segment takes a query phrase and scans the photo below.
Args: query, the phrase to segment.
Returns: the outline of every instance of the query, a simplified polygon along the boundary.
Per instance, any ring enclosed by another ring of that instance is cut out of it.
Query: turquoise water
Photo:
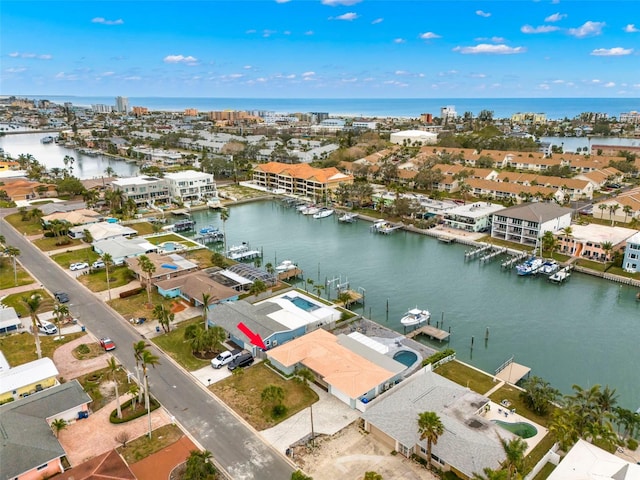
[[[469,247],[456,244],[445,244],[427,236],[400,231],[390,235],[378,235],[369,232],[370,223],[360,220],[353,224],[340,224],[335,216],[320,221],[301,215],[277,202],[259,202],[231,207],[229,220],[225,224],[228,245],[250,242],[253,247],[264,251],[263,264],[277,265],[284,259],[289,259],[303,268],[305,279],[297,285],[305,290],[307,278],[322,285],[327,280],[348,281],[352,290],[364,289],[365,305],[355,310],[402,334],[401,317],[410,308],[428,309],[432,314],[431,323],[443,322],[443,329],[452,331],[450,344],[421,340],[437,348],[450,347],[456,350],[458,358],[491,373],[511,356],[564,393],[569,393],[573,384],[588,387],[596,383],[616,388],[621,406],[634,410],[640,407],[640,375],[637,367],[640,363],[640,302],[635,301],[636,289],[576,273],[563,285],[555,285],[535,277],[518,277],[514,271],[506,272],[500,269],[498,257],[493,263],[465,262],[464,253]],[[192,213],[198,227],[211,224],[223,229],[218,213],[204,210]],[[484,341],[487,327],[490,339]]]
[[[393,359],[401,363],[407,367],[410,367],[417,360],[417,356],[414,352],[403,350],[394,354]]]
[[[530,438],[535,436],[538,432],[536,428],[532,425],[526,422],[518,422],[512,423],[506,422],[499,420],[492,420],[490,421],[498,425],[502,428],[524,439]]]
[[[321,307],[309,301],[304,298],[296,296],[292,297],[285,296],[284,298],[288,300],[296,306],[301,309],[305,311],[310,312],[316,310]]]

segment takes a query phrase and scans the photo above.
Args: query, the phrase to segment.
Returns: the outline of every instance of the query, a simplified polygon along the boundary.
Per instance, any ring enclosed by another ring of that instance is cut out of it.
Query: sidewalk
[[[0,298],[2,298],[9,295],[31,291],[43,287],[38,282],[34,282],[29,284],[15,287],[8,288],[0,290]]]

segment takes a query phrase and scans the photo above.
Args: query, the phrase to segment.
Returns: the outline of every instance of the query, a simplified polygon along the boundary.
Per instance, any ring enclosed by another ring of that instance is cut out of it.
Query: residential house
[[[152,244],[144,238],[139,237],[129,238],[120,237],[106,240],[96,241],[92,244],[94,250],[97,254],[102,255],[106,253],[110,255],[115,265],[123,265],[126,259],[137,257],[141,255],[147,255],[158,250],[157,246]]]
[[[623,173],[612,167],[606,167],[601,169],[595,169],[578,175],[573,179],[589,181],[593,186],[593,190],[600,190],[608,184],[611,183],[620,183],[623,179]]]
[[[197,271],[199,268],[197,264],[192,262],[177,254],[161,255],[157,253],[148,253],[146,256],[155,267],[155,271],[150,274],[150,278],[148,279],[148,274],[141,269],[140,265],[139,258],[130,257],[125,259],[125,262],[136,278],[144,285],[149,281],[152,285],[156,285],[160,280],[166,280],[187,274],[188,273]]]
[[[401,374],[407,367],[352,337],[342,334],[337,336],[322,329],[318,329],[267,352],[267,356],[274,367],[288,375],[294,373],[296,369],[302,367],[307,368],[315,375],[315,382],[326,388],[328,392],[352,408],[363,410],[365,405],[401,378]]]
[[[498,200],[504,200],[518,203],[535,198],[552,198],[560,202],[564,200],[564,195],[560,189],[556,189],[539,185],[525,185],[508,182],[499,182],[473,178],[469,178],[464,181],[470,188],[470,195],[477,198],[488,198]]]
[[[564,197],[562,201],[574,201],[582,199],[592,199],[594,188],[592,183],[584,179],[556,177],[557,176],[548,176],[529,173],[507,172],[504,171],[497,175],[497,180],[503,182],[515,183],[530,186],[536,186],[536,185],[548,187],[561,191]]]
[[[335,168],[314,168],[307,164],[289,164],[274,162],[257,165],[253,172],[253,182],[260,187],[285,193],[322,201],[328,196],[330,192],[338,188],[341,183],[353,184],[353,176],[344,174]]]
[[[635,219],[640,219],[640,186],[626,191],[612,198],[607,199],[601,202],[596,203],[593,208],[593,214],[594,218],[607,219],[613,222],[626,223],[630,222]]]
[[[640,231],[627,239],[622,267],[625,271],[630,272],[640,272]]]
[[[229,301],[237,301],[239,296],[239,292],[228,286],[219,283],[214,280],[206,272],[200,271],[196,271],[180,276],[160,281],[155,284],[159,294],[166,298],[172,298],[181,297],[192,305],[200,307],[203,306],[203,295],[206,294],[210,296],[210,304],[217,304]]]
[[[42,198],[48,198],[55,197],[57,194],[56,186],[52,184],[48,184],[34,181],[27,180],[23,178],[6,178],[2,180],[4,184],[0,189],[5,191],[10,199],[15,202],[23,200],[34,200]]]
[[[208,199],[212,199],[217,198],[216,184],[212,174],[190,170],[166,174],[164,178],[168,181],[171,198],[179,202],[204,201]]]
[[[3,438],[0,444],[0,471],[2,480],[33,480],[43,478],[49,478],[58,473],[62,473],[64,469],[61,459],[66,453],[55,435],[50,425],[55,420],[60,419],[71,422],[79,418],[79,413],[86,415],[91,398],[82,388],[77,380],[73,380],[0,406],[0,429]]]
[[[78,465],[74,465],[73,468],[54,478],[57,480],[134,480],[138,480],[118,451],[114,449],[84,462]]]
[[[65,212],[56,212],[42,217],[41,221],[46,228],[51,221],[58,220],[73,225],[86,225],[100,222],[104,219],[103,215],[93,210],[84,208]]]
[[[425,459],[445,471],[452,471],[460,478],[468,479],[487,468],[498,469],[506,456],[499,439],[510,440],[513,436],[481,415],[489,402],[488,398],[459,385],[425,368],[402,382],[368,405],[362,416],[364,420],[364,429],[389,449],[409,458],[414,454]],[[420,414],[428,411],[436,413],[444,427],[444,432],[432,446],[431,459],[427,459],[427,442],[419,438],[418,419]]]
[[[0,309],[0,334],[13,333],[22,327],[22,323],[15,310],[13,307],[5,307]]]
[[[504,206],[487,202],[476,202],[457,206],[444,212],[443,220],[445,225],[449,227],[470,232],[489,232],[491,229],[491,221],[493,214],[505,209]]]
[[[559,233],[557,247],[560,252],[567,255],[595,260],[604,261],[610,260],[614,252],[623,248],[627,242],[637,231],[632,229],[595,224],[581,225],[576,224],[571,226],[570,235],[563,233]],[[604,247],[611,246],[610,250]]]
[[[57,377],[59,373],[52,360],[48,357],[44,357],[6,370],[0,371],[0,404],[27,396],[58,384]]]
[[[553,203],[526,203],[526,204],[509,207],[493,215],[491,233],[491,237],[534,247],[538,246],[538,241],[546,231],[557,232],[571,225],[572,209],[559,206]]]
[[[68,229],[68,236],[75,239],[85,238],[85,230],[88,231],[91,236],[92,242],[97,242],[121,238],[129,238],[138,234],[137,230],[117,223],[103,221],[101,222],[79,225]]]
[[[122,191],[126,195],[127,199],[132,199],[138,206],[145,205],[150,205],[166,203],[170,202],[170,191],[168,181],[162,178],[147,176],[135,176],[137,177],[119,178],[110,182],[114,189]]]
[[[517,170],[534,171],[540,172],[546,170],[552,166],[560,166],[561,162],[560,158],[554,157],[549,158],[538,152],[519,152],[517,153],[507,153],[504,159],[499,167],[504,168],[513,168]]]

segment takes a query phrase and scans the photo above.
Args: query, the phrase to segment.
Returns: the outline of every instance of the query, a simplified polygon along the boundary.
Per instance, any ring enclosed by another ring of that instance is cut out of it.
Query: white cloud
[[[543,25],[536,27],[529,25],[525,25],[520,28],[522,33],[529,34],[534,34],[547,33],[559,30],[559,27],[554,26],[550,25]]]
[[[15,58],[20,56],[21,55],[17,52],[10,52],[12,53],[7,54],[11,57]]]
[[[404,88],[409,86],[407,83],[398,81],[396,80],[391,80],[387,81],[384,81],[383,84],[388,85],[390,85]]]
[[[276,33],[278,33],[277,32],[273,30],[265,29],[262,33],[264,38],[267,38]]]
[[[617,85],[613,82],[609,82],[604,85],[605,88],[612,88],[616,86]]]
[[[291,31],[287,30],[283,31],[283,34],[286,35],[290,35],[291,33]]]
[[[253,34],[258,32],[254,29],[250,29],[245,31],[246,34]]]
[[[555,13],[545,18],[544,22],[557,22],[568,16],[566,14],[556,13]]]
[[[420,34],[420,38],[423,39],[427,40],[430,39],[434,39],[441,38],[441,36],[433,32],[427,32]]]
[[[502,55],[509,54],[515,54],[526,53],[526,47],[510,47],[506,45],[502,44],[498,45],[486,44],[479,44],[475,46],[455,47],[452,51],[457,51],[463,54],[498,54]]]
[[[27,68],[25,67],[16,67],[14,68],[9,68],[5,70],[5,72],[10,73],[21,73],[27,70]]]
[[[543,83],[544,84],[540,84],[539,83],[538,88],[544,90],[549,90],[550,88],[551,87],[547,84]]]
[[[403,76],[404,75],[409,75],[409,72],[402,70],[397,70],[393,73],[395,73],[395,75]]]
[[[337,5],[346,6],[350,6],[361,2],[363,0],[322,0],[321,4],[329,6],[339,6]]]
[[[603,22],[597,22],[587,21],[581,26],[577,28],[572,28],[568,30],[569,34],[577,38],[582,38],[590,36],[596,36],[601,34],[603,28],[606,24]]]
[[[313,35],[315,33],[311,30],[307,31],[304,34],[304,35],[309,36]]]
[[[330,19],[340,20],[345,21],[352,21],[358,18],[359,18],[358,14],[354,12],[349,12],[342,15],[335,17],[330,17]]]
[[[232,73],[234,74],[230,74],[226,77],[233,79],[236,79],[244,77],[244,74],[238,73]]]
[[[473,78],[486,78],[487,76],[486,74],[482,73],[474,73],[470,75]]]
[[[503,37],[494,36],[489,38],[485,37],[479,37],[474,40],[478,42],[483,42],[490,41],[494,43],[505,43],[507,40]]]
[[[309,78],[314,76],[317,74],[313,71],[307,71],[309,72],[305,72],[300,75],[304,78]]]
[[[383,22],[385,20],[382,18],[378,18],[374,20],[370,23],[374,24],[378,24]]]
[[[290,74],[285,76],[282,78],[289,79],[295,79],[296,77],[296,75],[294,74]]]
[[[127,76],[129,77],[124,77],[124,80],[127,81],[141,81],[142,79],[142,77],[138,76]]]
[[[246,65],[243,67],[245,70],[249,70],[253,68],[252,65]]]
[[[397,38],[392,41],[397,44],[401,44],[406,42],[406,40],[402,38]]]
[[[601,80],[597,79],[593,79],[592,78],[591,83],[596,84],[600,84],[601,82]]]
[[[341,82],[346,83],[354,83],[358,81],[359,80],[355,77],[351,77],[353,78],[349,78],[341,79]]]
[[[49,60],[53,58],[52,55],[48,54],[37,54],[29,52],[12,52],[8,54],[8,56],[14,58],[37,59],[44,60]]]
[[[629,24],[624,27],[624,31],[627,33],[635,33],[640,32],[640,28],[639,30],[634,24]]]
[[[633,49],[631,48],[627,49],[620,47],[608,48],[610,49],[602,48],[596,49],[591,52],[591,55],[596,56],[622,56],[629,55],[633,53]]]
[[[487,18],[491,16],[491,13],[485,12],[482,10],[476,10],[476,15]]]
[[[287,3],[292,0],[275,0],[277,4],[278,3]]]
[[[112,20],[108,20],[102,17],[96,17],[91,20],[92,23],[97,23],[107,25],[121,25],[125,23],[122,19]]]
[[[564,80],[560,79],[555,79],[557,80],[553,80],[552,83],[557,84],[564,84],[565,82]]]
[[[166,63],[183,63],[192,66],[197,65],[198,61],[195,57],[191,56],[175,55],[168,55],[162,60]]]
[[[100,74],[101,77],[106,77],[115,75],[115,72],[111,71],[107,71]]]

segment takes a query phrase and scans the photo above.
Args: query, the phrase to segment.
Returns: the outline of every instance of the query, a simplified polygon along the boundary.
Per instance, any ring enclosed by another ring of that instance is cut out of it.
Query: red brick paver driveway
[[[177,442],[150,456],[134,464],[130,465],[131,469],[136,476],[138,480],[147,480],[168,479],[171,471],[178,465],[185,461],[189,456],[190,450],[198,450],[198,447],[187,437],[183,435]]]

